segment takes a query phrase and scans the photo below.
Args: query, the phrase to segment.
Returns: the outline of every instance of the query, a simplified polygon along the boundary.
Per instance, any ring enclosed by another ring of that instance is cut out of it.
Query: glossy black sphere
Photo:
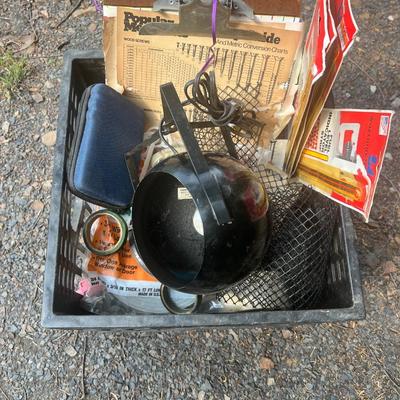
[[[222,189],[223,196],[232,219],[231,223],[220,226],[214,217],[212,210],[195,174],[187,154],[176,155],[165,160],[152,169],[140,184],[135,193],[132,218],[133,224],[133,232],[137,249],[148,270],[161,282],[171,288],[185,292],[199,294],[215,293],[234,285],[245,278],[251,272],[258,267],[269,243],[271,229],[268,211],[268,198],[263,185],[251,171],[235,159],[222,155],[207,153],[205,155],[211,172]]]

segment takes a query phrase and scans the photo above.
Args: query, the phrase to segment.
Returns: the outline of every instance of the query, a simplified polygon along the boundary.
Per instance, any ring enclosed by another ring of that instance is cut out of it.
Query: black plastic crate
[[[80,227],[89,210],[84,203],[77,220],[72,211],[74,197],[68,188],[66,181],[66,161],[74,132],[74,126],[79,101],[85,88],[93,83],[104,82],[104,64],[102,51],[70,51],[65,54],[63,78],[61,93],[54,167],[53,186],[49,227],[42,316],[42,325],[47,328],[80,329],[153,329],[180,328],[275,326],[291,326],[307,323],[335,322],[361,319],[365,317],[358,259],[354,245],[355,235],[349,211],[343,208],[340,209],[340,220],[337,225],[331,250],[329,274],[325,292],[314,309],[291,311],[258,311],[224,314],[164,315],[125,315],[101,316],[89,314],[80,308],[80,296],[74,292],[74,282],[77,275],[81,275],[80,260],[79,255],[82,251],[79,236]]]

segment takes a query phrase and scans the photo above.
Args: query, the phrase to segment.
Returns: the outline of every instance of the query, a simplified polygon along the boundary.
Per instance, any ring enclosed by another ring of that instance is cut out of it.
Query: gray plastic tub
[[[164,315],[110,315],[99,316],[89,314],[80,308],[80,296],[74,292],[74,282],[77,275],[81,275],[79,233],[85,214],[85,204],[78,219],[71,213],[74,197],[67,187],[65,165],[74,132],[74,126],[79,101],[85,88],[93,83],[104,82],[104,64],[102,51],[70,51],[65,54],[63,78],[60,99],[52,194],[44,288],[42,316],[42,325],[46,328],[77,329],[138,329],[142,330],[176,328],[237,327],[257,327],[292,326],[309,323],[338,322],[363,319],[365,315],[357,253],[354,246],[355,235],[349,211],[341,207],[340,216],[331,250],[330,268],[325,292],[316,308],[309,310],[285,311],[258,311],[224,314]]]

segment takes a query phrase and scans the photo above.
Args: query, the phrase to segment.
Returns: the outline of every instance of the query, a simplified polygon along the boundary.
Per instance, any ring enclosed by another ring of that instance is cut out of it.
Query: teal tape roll
[[[100,210],[90,215],[86,221],[83,227],[83,236],[84,242],[89,251],[96,255],[103,256],[108,256],[117,253],[124,245],[127,239],[127,234],[128,230],[127,225],[124,219],[118,214],[112,211],[108,210]],[[92,243],[91,238],[91,230],[94,223],[101,217],[111,217],[118,223],[120,231],[120,235],[119,239],[115,245],[110,248],[106,250],[100,250],[95,247]]]

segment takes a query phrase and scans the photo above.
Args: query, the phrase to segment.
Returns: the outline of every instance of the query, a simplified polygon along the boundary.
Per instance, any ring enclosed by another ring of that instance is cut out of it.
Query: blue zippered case
[[[144,130],[144,113],[140,108],[119,93],[104,84],[95,84],[87,88],[83,94],[80,102],[72,146],[68,160],[67,178],[70,189],[77,196],[91,203],[114,210],[123,210],[131,207],[134,191],[125,161],[125,154],[137,145],[142,142]]]

